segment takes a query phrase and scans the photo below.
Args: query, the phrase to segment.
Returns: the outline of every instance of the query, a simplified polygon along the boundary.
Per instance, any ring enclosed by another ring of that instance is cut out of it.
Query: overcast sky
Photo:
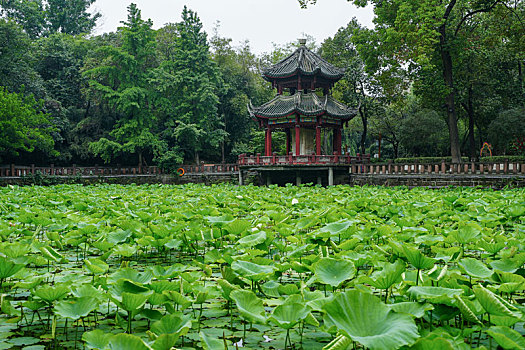
[[[346,0],[318,0],[318,4],[305,10],[300,8],[297,0],[134,0],[97,0],[92,8],[103,14],[94,33],[99,34],[116,30],[122,20],[126,20],[127,12],[127,6],[132,2],[136,3],[141,10],[144,19],[151,18],[154,24],[154,28],[159,28],[168,23],[178,22],[184,5],[196,12],[202,21],[205,30],[211,37],[216,22],[220,20],[220,27],[219,34],[224,37],[232,38],[235,46],[244,41],[249,40],[253,52],[259,53],[272,51],[272,43],[283,44],[297,40],[304,33],[312,35],[319,44],[325,39],[334,35],[340,27],[344,26],[350,21],[352,17],[356,17],[363,26],[372,27],[373,12],[371,8],[357,8]]]

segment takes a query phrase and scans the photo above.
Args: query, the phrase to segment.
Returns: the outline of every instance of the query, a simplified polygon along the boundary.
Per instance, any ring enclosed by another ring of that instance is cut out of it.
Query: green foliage
[[[147,79],[151,70],[154,66],[155,34],[152,28],[152,20],[144,21],[141,17],[141,11],[132,3],[128,8],[128,21],[123,23],[123,27],[119,28],[122,38],[122,47],[116,47],[108,45],[98,48],[97,53],[101,61],[99,65],[86,71],[84,75],[89,78],[90,88],[120,113],[122,117],[117,121],[110,133],[112,140],[103,138],[90,145],[90,150],[103,158],[107,162],[114,158],[121,152],[138,155],[139,166],[143,161],[143,152],[147,151],[155,153],[160,151],[162,145],[156,133],[152,130],[155,125],[155,117],[152,104],[154,99]]]
[[[26,96],[22,93],[9,93],[6,88],[0,87],[0,158],[9,155],[17,155],[22,151],[31,152],[36,149],[38,149],[46,153],[54,153],[53,148],[54,142],[51,133],[53,132],[47,115],[41,112],[42,105],[41,102],[37,102],[33,96]]]
[[[11,323],[2,340],[10,346],[26,340],[40,346],[49,343],[43,336],[56,329],[56,345],[62,348],[82,339],[87,348],[234,348],[242,337],[244,347],[263,348],[268,338],[276,348],[295,346],[336,349],[350,346],[384,349],[412,346],[422,348],[470,347],[489,336],[502,347],[521,347],[520,337],[507,328],[517,324],[516,331],[524,318],[520,301],[524,286],[520,268],[525,260],[523,249],[523,189],[491,191],[470,188],[441,190],[368,187],[276,187],[269,191],[265,187],[212,186],[83,186],[64,185],[52,187],[0,187],[0,307]],[[83,330],[83,321],[91,326]]]
[[[95,28],[97,20],[101,17],[101,13],[90,13],[89,8],[96,0],[49,0],[45,1],[39,0],[6,0],[1,3],[0,11],[8,18],[19,24],[23,27],[27,34],[34,38],[56,33],[63,33],[73,35],[84,34],[88,34]]]
[[[525,137],[525,108],[523,107],[502,111],[490,124],[489,129],[489,140],[493,147],[495,153],[502,154],[512,153],[512,149],[511,144],[519,138]]]
[[[421,110],[413,114],[409,114],[403,121],[400,127],[400,143],[409,154],[415,156],[421,156],[426,157],[446,154],[447,142],[446,124],[438,113],[430,110]]]

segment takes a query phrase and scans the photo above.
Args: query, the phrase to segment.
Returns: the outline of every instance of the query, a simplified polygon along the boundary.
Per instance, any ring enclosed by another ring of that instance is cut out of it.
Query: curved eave
[[[323,72],[321,68],[317,68],[313,71],[306,71],[302,69],[298,68],[293,73],[274,74],[263,72],[262,78],[267,81],[272,82],[273,80],[286,79],[291,77],[296,76],[300,73],[303,76],[314,76],[316,75],[324,78],[328,80],[332,80],[337,81],[341,79],[344,75],[344,72],[337,74],[338,75],[332,74],[328,74]]]
[[[316,54],[307,49],[306,47],[302,46],[293,53],[278,63],[268,68],[263,71],[263,78],[269,81],[277,79],[282,79],[291,77],[300,73],[301,75],[310,76],[318,75],[330,80],[340,80],[344,75],[344,69],[339,68],[334,66]]]
[[[305,95],[301,91],[292,96],[285,96],[279,95],[270,101],[259,107],[253,107],[250,103],[249,111],[252,118],[273,119],[286,117],[297,114],[310,117],[315,117],[326,116],[344,121],[352,119],[357,114],[357,110],[351,109],[329,96],[319,97],[314,94]]]

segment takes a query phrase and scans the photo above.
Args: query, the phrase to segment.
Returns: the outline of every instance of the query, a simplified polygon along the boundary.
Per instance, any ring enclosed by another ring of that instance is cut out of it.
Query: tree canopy
[[[185,6],[179,19],[155,29],[151,20],[145,20],[135,3],[128,6],[128,15],[116,32],[92,35],[100,15],[89,8],[95,0],[5,0],[0,2],[0,85],[6,112],[10,105],[28,120],[21,125],[32,130],[29,134],[14,132],[20,120],[10,112],[2,115],[5,134],[1,161],[17,163],[93,164],[98,163],[156,165],[175,169],[183,162],[235,162],[240,153],[258,153],[264,149],[264,134],[250,117],[247,104],[261,105],[272,99],[276,91],[261,76],[262,69],[281,60],[298,47],[297,41],[275,46],[269,52],[254,54],[248,41],[236,44],[231,39],[220,35],[220,24],[211,36],[205,32],[198,14]],[[521,121],[525,104],[523,73],[525,58],[525,4],[521,1],[455,0],[422,2],[414,0],[351,0],[358,6],[374,6],[374,28],[365,28],[355,18],[321,43],[305,33],[307,47],[335,65],[345,69],[345,75],[331,90],[335,98],[358,110],[358,117],[351,121],[343,133],[344,150],[350,153],[379,153],[378,140],[382,139],[381,156],[391,158],[413,156],[452,156],[456,162],[463,156],[478,157],[483,142],[492,143],[494,154],[523,154]],[[272,137],[273,150],[285,151],[284,134],[277,132]],[[301,6],[315,6],[315,0],[299,0]]]

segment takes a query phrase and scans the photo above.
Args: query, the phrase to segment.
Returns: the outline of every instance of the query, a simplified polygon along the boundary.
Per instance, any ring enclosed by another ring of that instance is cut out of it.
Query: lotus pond
[[[212,186],[88,186],[65,185],[50,187],[0,187],[0,288],[1,292],[0,349],[237,349],[387,349],[410,348],[418,349],[525,348],[523,322],[525,318],[525,190],[517,189],[497,191],[476,189],[420,189],[338,186],[327,188],[306,186],[294,187]]]

